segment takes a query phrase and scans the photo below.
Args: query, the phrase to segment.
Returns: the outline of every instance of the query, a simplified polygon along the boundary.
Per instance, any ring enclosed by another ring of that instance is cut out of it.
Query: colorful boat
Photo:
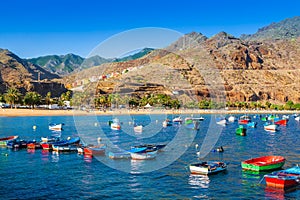
[[[179,117],[175,117],[172,121],[173,123],[177,123],[181,124],[183,120],[182,119],[180,116]]]
[[[30,149],[38,149],[42,148],[41,144],[38,142],[34,140],[33,141],[27,142],[27,148]]]
[[[0,138],[0,145],[2,145],[6,146],[7,144],[7,142],[14,140],[15,140],[19,137],[17,136],[7,136],[9,137]]]
[[[78,146],[74,145],[60,146],[52,145],[52,149],[57,152],[64,152],[77,151],[77,147]]]
[[[162,151],[162,149],[167,145],[163,144],[141,144],[143,145],[138,145],[131,147],[131,150],[130,151],[135,153],[138,152],[145,152],[158,151]]]
[[[264,126],[264,130],[269,131],[276,132],[278,129],[278,125],[274,124],[265,124]]]
[[[246,136],[246,133],[247,129],[241,125],[236,129],[236,135]]]
[[[113,120],[110,124],[111,129],[114,130],[120,130],[121,128],[120,122],[119,119],[116,118],[114,119]]]
[[[279,125],[286,126],[288,122],[288,119],[280,119],[282,120],[275,121],[274,124]]]
[[[226,163],[222,162],[214,161],[206,161],[208,162],[203,162],[191,164],[190,163],[189,167],[191,174],[199,174],[206,175],[215,174],[226,170],[227,168],[227,167]]]
[[[190,119],[186,119],[185,122],[185,127],[190,128],[188,129],[199,130],[200,126],[200,122],[197,120]]]
[[[271,174],[264,175],[264,177],[266,181],[266,185],[269,187],[273,187],[283,189],[294,187],[300,185],[300,168],[299,166],[295,166],[295,167],[271,173]]]
[[[172,122],[168,119],[164,120],[162,125],[164,126],[162,127],[172,126]]]
[[[49,130],[59,131],[63,130],[62,129],[63,124],[62,123],[58,124],[52,123],[50,124],[49,125]]]
[[[104,155],[105,153],[105,145],[103,144],[99,145],[92,145],[85,147],[84,148],[84,154],[96,156],[99,155]]]
[[[239,124],[247,124],[252,121],[251,120],[251,119],[248,115],[244,115],[240,117],[238,121]]]
[[[257,124],[256,122],[249,122],[248,124],[247,122],[247,127],[255,128]]]
[[[262,156],[264,157],[259,157],[246,160],[242,162],[241,161],[241,165],[244,170],[261,171],[273,170],[281,168],[284,164],[285,162],[285,158],[281,156]]]

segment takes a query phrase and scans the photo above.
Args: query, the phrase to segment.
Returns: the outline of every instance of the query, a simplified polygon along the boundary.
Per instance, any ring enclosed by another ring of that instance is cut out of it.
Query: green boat
[[[246,136],[246,130],[248,129],[244,128],[241,124],[236,130],[236,135]]]
[[[285,162],[285,158],[281,156],[262,156],[264,157],[259,157],[246,160],[242,162],[241,161],[241,165],[244,170],[261,171],[273,170],[281,168],[284,164]]]

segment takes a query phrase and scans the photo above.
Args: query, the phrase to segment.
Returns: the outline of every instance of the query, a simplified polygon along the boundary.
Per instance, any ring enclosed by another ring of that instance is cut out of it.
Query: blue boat
[[[66,140],[62,140],[57,142],[52,143],[53,146],[66,146],[74,144],[78,144],[80,142],[80,138],[79,137],[75,137],[73,138],[67,138]]]
[[[249,122],[248,124],[247,122],[247,127],[255,128],[257,124],[256,122]]]

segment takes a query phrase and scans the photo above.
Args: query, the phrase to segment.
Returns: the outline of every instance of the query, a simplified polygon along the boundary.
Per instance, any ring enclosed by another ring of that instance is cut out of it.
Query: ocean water
[[[122,131],[114,131],[110,129],[107,122],[113,118],[112,116],[80,116],[76,117],[70,116],[35,117],[0,117],[0,137],[16,135],[23,139],[34,139],[39,140],[41,136],[55,134],[48,129],[48,123],[65,123],[64,127],[61,133],[61,138],[80,136],[85,143],[95,143],[101,138],[102,142],[108,144],[108,149],[113,151],[117,147],[125,150],[134,145],[146,143],[162,143],[167,144],[166,150],[158,154],[156,159],[143,161],[119,160],[112,160],[105,156],[94,158],[84,156],[75,152],[65,153],[56,153],[40,150],[30,151],[26,149],[14,150],[0,147],[0,199],[198,199],[300,199],[300,190],[285,191],[267,188],[263,179],[265,173],[255,174],[243,171],[240,165],[241,161],[253,157],[268,155],[280,155],[286,157],[285,169],[300,163],[300,124],[291,116],[287,126],[274,133],[265,131],[262,122],[257,118],[252,120],[259,122],[257,128],[247,128],[247,136],[235,136],[235,130],[238,126],[237,122],[229,123],[226,127],[220,128],[212,119],[212,115],[202,115],[206,119],[200,123],[200,130],[194,131],[179,125],[162,128],[162,121],[166,116],[162,115],[149,116],[145,115],[137,115],[135,116],[118,116],[122,124]],[[202,160],[220,160],[229,164],[226,172],[210,176],[201,176],[189,175],[188,164],[198,161],[196,143],[201,148],[206,143],[213,144]],[[131,130],[133,121],[138,124],[142,124],[145,128],[142,134],[135,133]],[[210,129],[221,133],[212,133],[216,137],[206,138]],[[223,146],[225,152],[221,153],[215,151],[218,146]],[[168,116],[171,119],[176,116]],[[37,127],[34,131],[33,126]]]

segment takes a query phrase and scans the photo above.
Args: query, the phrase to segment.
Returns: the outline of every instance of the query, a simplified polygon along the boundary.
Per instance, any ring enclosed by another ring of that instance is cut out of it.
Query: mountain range
[[[129,91],[140,97],[144,94],[153,92],[171,94],[175,90],[179,90],[181,101],[192,101],[191,97],[202,99],[211,97],[210,89],[206,75],[217,69],[222,81],[218,87],[223,87],[227,101],[270,101],[282,103],[291,100],[300,103],[300,87],[296,84],[300,82],[300,17],[294,17],[260,28],[256,33],[249,35],[242,35],[239,39],[223,31],[209,38],[200,33],[193,32],[185,35],[163,50],[144,49],[136,54],[119,59],[105,59],[97,56],[86,59],[72,54],[61,56],[47,56],[29,59],[22,59],[7,50],[0,50],[1,83],[0,88],[2,92],[9,86],[19,83],[18,87],[22,87],[24,91],[31,88],[25,84],[26,81],[30,83],[38,80],[38,73],[41,80],[48,79],[53,82],[70,86],[79,79],[87,79],[93,76],[97,77],[114,72],[120,72],[132,68],[139,69],[114,78],[103,81],[98,81],[95,87],[98,93],[124,92]],[[19,70],[19,75],[12,79],[8,78],[10,69],[14,73]],[[211,79],[218,78],[211,75]]]

